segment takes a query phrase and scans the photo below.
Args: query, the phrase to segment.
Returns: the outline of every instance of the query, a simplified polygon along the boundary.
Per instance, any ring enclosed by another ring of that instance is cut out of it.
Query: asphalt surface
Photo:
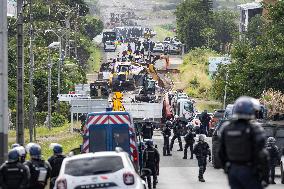
[[[217,170],[213,168],[211,163],[208,163],[207,169],[204,175],[205,183],[198,182],[198,167],[196,158],[192,160],[188,159],[186,160],[182,159],[184,153],[177,151],[178,147],[178,142],[176,139],[172,152],[173,156],[162,156],[163,140],[160,131],[155,131],[154,136],[154,143],[158,145],[158,149],[160,153],[161,157],[160,168],[160,174],[158,178],[159,182],[156,189],[173,189],[171,188],[180,189],[228,189],[230,188],[228,184],[227,178],[222,169]],[[280,181],[280,178],[276,178],[276,185],[270,185],[267,189],[277,189],[284,188]],[[211,138],[207,138],[207,141],[211,147]],[[190,151],[188,148],[188,156],[190,156]],[[182,142],[184,146],[184,141],[182,141]],[[279,174],[279,169],[277,171]]]

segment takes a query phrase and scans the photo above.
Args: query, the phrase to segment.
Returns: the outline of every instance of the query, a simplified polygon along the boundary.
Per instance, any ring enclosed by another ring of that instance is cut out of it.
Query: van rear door
[[[125,124],[122,124],[118,125],[112,125],[111,129],[113,130],[110,133],[111,137],[110,135],[111,142],[112,140],[111,150],[115,150],[116,147],[121,147],[125,152],[130,153],[130,141],[129,126]]]

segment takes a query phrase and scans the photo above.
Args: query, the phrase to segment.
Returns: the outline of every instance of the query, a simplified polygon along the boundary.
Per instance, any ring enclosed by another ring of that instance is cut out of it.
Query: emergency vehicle
[[[131,116],[128,112],[122,111],[106,111],[102,112],[89,113],[87,117],[87,121],[84,127],[83,142],[82,149],[82,153],[96,152],[105,151],[115,151],[115,147],[121,147],[124,151],[128,153],[138,171],[139,167],[139,160],[137,143],[137,139],[134,125],[133,120]]]

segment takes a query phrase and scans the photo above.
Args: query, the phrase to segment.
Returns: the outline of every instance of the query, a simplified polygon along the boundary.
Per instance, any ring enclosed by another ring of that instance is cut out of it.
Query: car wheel
[[[284,184],[284,172],[283,167],[284,169],[282,162],[280,166],[281,172],[281,183]]]

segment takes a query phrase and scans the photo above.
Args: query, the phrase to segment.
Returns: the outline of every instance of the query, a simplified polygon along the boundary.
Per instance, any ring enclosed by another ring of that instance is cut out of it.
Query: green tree
[[[284,2],[280,1],[269,9],[269,21],[267,20],[263,23],[258,21],[263,19],[254,20],[257,22],[252,22],[253,26],[257,26],[257,23],[261,23],[261,27],[251,27],[248,33],[247,32],[248,37],[244,37],[241,41],[235,42],[232,52],[233,63],[226,68],[220,67],[218,72],[215,77],[214,82],[215,95],[217,99],[222,96],[225,83],[223,83],[225,70],[229,73],[228,90],[228,101],[231,102],[241,95],[247,95],[259,98],[264,90],[271,88],[277,90],[284,91],[284,73],[283,69],[284,65],[284,23],[283,25],[284,16],[283,12],[284,8]]]
[[[201,47],[205,44],[206,40],[201,35],[201,31],[209,26],[212,20],[212,2],[208,0],[185,0],[177,6],[176,12],[175,12],[177,20],[177,33],[180,40],[186,45],[186,49],[188,50],[192,49],[196,47]]]

